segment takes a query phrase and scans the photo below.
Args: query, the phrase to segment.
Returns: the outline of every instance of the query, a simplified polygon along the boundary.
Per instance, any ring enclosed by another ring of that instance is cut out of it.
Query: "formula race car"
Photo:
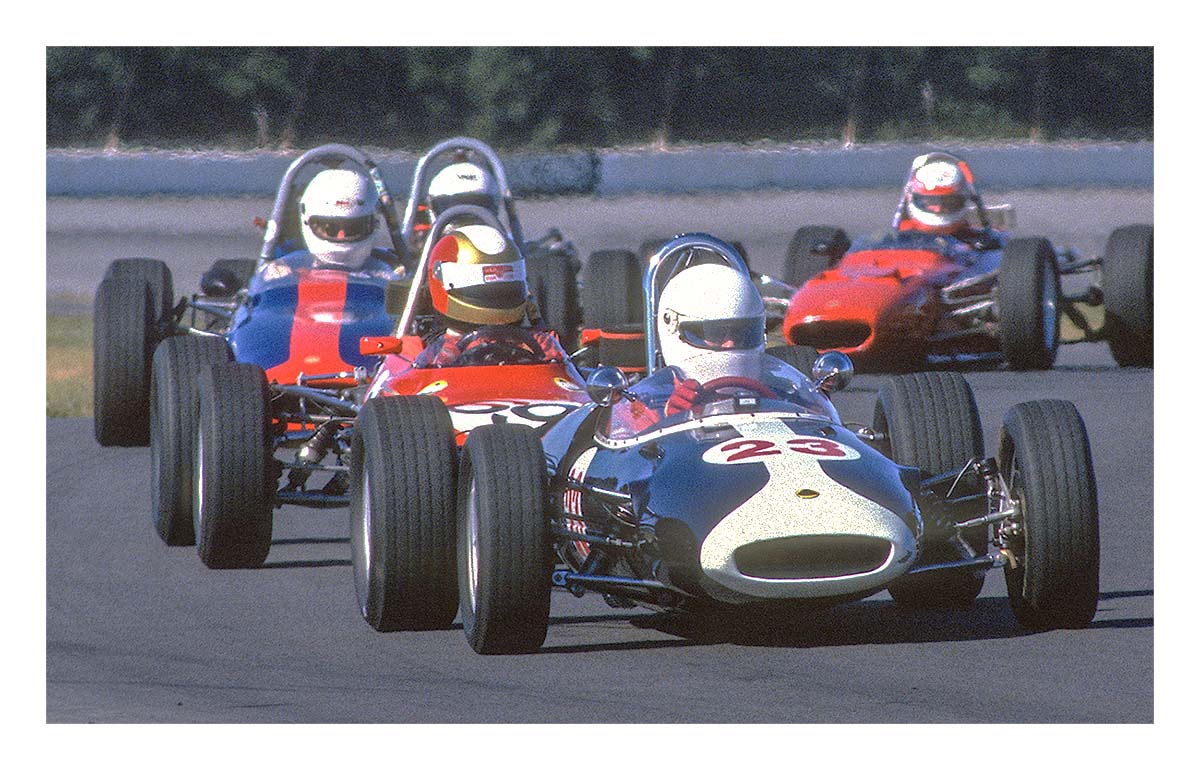
[[[443,199],[455,205],[481,205],[506,219],[506,229],[515,243],[523,245],[529,288],[542,312],[545,325],[554,330],[566,346],[572,347],[577,340],[580,326],[579,283],[580,260],[573,244],[554,227],[536,239],[526,241],[503,165],[493,150],[484,143],[468,137],[456,137],[437,143],[417,163],[402,222],[403,243],[410,267],[420,253],[435,218],[444,212]]]
[[[954,360],[1003,360],[1012,369],[1046,369],[1053,365],[1059,344],[1105,340],[1120,366],[1152,366],[1153,356],[1153,226],[1129,225],[1111,232],[1103,257],[1084,259],[1072,251],[1058,251],[1044,238],[1014,238],[1004,230],[1016,221],[1011,206],[985,207],[972,183],[968,185],[965,237],[941,231],[946,228],[905,229],[903,217],[912,204],[907,186],[889,232],[850,240],[844,231],[834,227],[801,227],[794,236],[786,254],[784,281],[798,288],[787,304],[781,334],[789,343],[847,353],[859,368],[892,371],[920,368],[930,363]],[[966,164],[949,155],[935,154],[918,158],[947,166],[953,161],[970,178]],[[1064,293],[1062,278],[1083,275],[1074,285],[1090,279],[1089,285]]]
[[[445,348],[427,349],[424,341],[439,322],[421,312],[430,253],[447,228],[473,219],[500,231],[502,223],[488,208],[453,205],[433,222],[409,281],[390,281],[381,297],[388,319],[387,328],[353,336],[354,353],[373,362],[338,373],[298,377],[294,384],[273,381],[260,364],[241,362],[213,363],[200,371],[193,516],[196,544],[202,560],[210,567],[253,567],[262,563],[270,550],[274,508],[286,503],[322,507],[336,507],[362,498],[347,494],[353,469],[381,464],[374,474],[382,494],[390,501],[405,493],[391,488],[405,448],[420,448],[419,468],[437,467],[446,460],[437,447],[422,443],[421,416],[389,404],[398,393],[416,398],[417,403],[449,404],[456,419],[448,422],[447,446],[452,452],[454,431],[463,437],[475,424],[505,420],[536,425],[560,417],[586,400],[583,383],[551,331],[508,326],[484,326],[456,340],[458,355],[444,357]],[[293,461],[275,458],[282,448],[296,451]],[[389,440],[402,449],[386,443],[374,451],[372,442]],[[380,440],[380,422],[393,431]],[[361,504],[352,504],[352,517],[362,512]],[[355,547],[357,566],[364,551]],[[331,393],[330,383],[342,389]]]
[[[1004,418],[998,458],[985,458],[978,411],[969,385],[957,372],[935,372],[896,377],[879,392],[873,427],[845,425],[827,396],[847,384],[853,366],[837,351],[818,358],[810,378],[781,361],[764,363],[762,378],[725,377],[703,384],[697,407],[672,414],[663,408],[674,375],[660,364],[661,343],[652,324],[646,331],[646,378],[630,389],[620,371],[601,367],[588,378],[592,403],[571,412],[544,432],[509,423],[479,426],[467,439],[457,476],[457,506],[452,505],[453,465],[420,464],[425,486],[440,489],[437,509],[369,508],[365,518],[406,548],[409,580],[388,593],[398,627],[446,627],[454,613],[432,611],[433,596],[448,604],[454,590],[444,549],[452,507],[457,509],[458,589],[463,627],[470,645],[479,653],[521,653],[538,649],[546,636],[552,585],[575,593],[600,592],[610,603],[709,612],[737,606],[781,610],[799,604],[823,605],[861,598],[887,588],[898,603],[911,606],[968,605],[978,595],[987,568],[1003,567],[1015,618],[1029,629],[1088,625],[1097,609],[1099,553],[1096,490],[1086,430],[1073,405],[1057,400],[1016,405]],[[671,240],[654,256],[644,281],[648,319],[656,316],[658,270],[685,271],[698,253],[746,271],[734,249],[710,236],[690,235]],[[421,443],[449,445],[443,418],[424,422]],[[661,419],[646,424],[648,411]]]

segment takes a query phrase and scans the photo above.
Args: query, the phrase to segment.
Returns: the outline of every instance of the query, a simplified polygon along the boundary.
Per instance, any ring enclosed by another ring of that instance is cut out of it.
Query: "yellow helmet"
[[[433,307],[440,314],[451,320],[479,325],[516,323],[524,319],[527,311],[528,294],[524,259],[506,235],[496,228],[482,224],[472,224],[459,227],[444,235],[433,248],[429,260],[428,279]]]

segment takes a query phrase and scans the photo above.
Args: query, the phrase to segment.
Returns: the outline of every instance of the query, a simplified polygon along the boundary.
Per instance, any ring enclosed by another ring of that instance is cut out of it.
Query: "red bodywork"
[[[369,396],[418,395],[436,395],[448,406],[456,434],[457,443],[461,445],[472,428],[493,422],[513,422],[537,427],[556,420],[589,401],[585,385],[574,368],[564,363],[453,366],[414,369],[410,363],[424,349],[420,337],[405,336],[400,354],[385,355]]]
[[[929,339],[941,314],[939,288],[954,280],[964,269],[961,263],[933,251],[913,249],[887,249],[848,252],[835,268],[819,273],[803,285],[792,298],[783,322],[782,333],[790,343],[814,347],[822,351],[838,350],[847,354],[862,368],[891,368],[925,355]]]

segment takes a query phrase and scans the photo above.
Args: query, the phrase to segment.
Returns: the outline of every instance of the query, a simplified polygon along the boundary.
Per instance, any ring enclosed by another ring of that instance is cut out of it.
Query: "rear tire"
[[[996,289],[995,305],[999,319],[999,333],[1002,352],[1010,367],[1016,370],[1044,370],[1052,367],[1056,356],[1060,331],[1059,314],[1060,280],[1055,252],[1049,241],[1043,238],[1021,238],[1010,241],[1004,249]]]
[[[873,428],[888,435],[882,451],[898,463],[916,467],[931,476],[961,469],[969,460],[983,458],[984,443],[978,410],[970,385],[962,375],[954,372],[926,372],[890,378],[876,400]],[[903,576],[889,585],[889,592],[898,605],[922,608],[970,605],[982,589],[985,572],[956,570]],[[951,542],[923,543],[919,563],[927,564],[960,560],[962,556]],[[977,555],[986,552],[988,541],[987,527],[979,527],[966,531],[964,537]]]
[[[156,348],[153,358],[150,409],[150,430],[152,507],[155,529],[165,544],[175,546],[196,544],[191,511],[193,500],[193,467],[196,460],[198,407],[197,376],[206,365],[223,363],[232,359],[226,340],[217,337],[177,336],[166,340]]]
[[[790,242],[785,256],[783,280],[797,289],[818,273],[833,268],[849,248],[850,240],[844,230],[830,226],[806,226],[798,229]]]
[[[458,495],[458,569],[460,608],[464,631],[471,647],[479,654],[516,654],[535,652],[545,641],[550,611],[551,544],[545,510],[547,491],[545,461],[541,445],[533,429],[514,425],[489,425],[474,429],[467,441],[460,471]]]
[[[1048,400],[1020,403],[1007,412],[1001,436],[999,458],[1001,469],[1021,507],[1023,536],[1014,546],[1019,566],[1004,568],[1011,608],[1021,626],[1032,629],[1079,628],[1088,626],[1096,613],[1099,590],[1099,529],[1096,485],[1086,428],[1072,402]]]
[[[350,527],[356,596],[362,617],[377,631],[446,629],[453,623],[458,604],[455,564],[455,516],[456,446],[448,409],[434,396],[397,396],[367,400],[356,422],[351,455],[351,496]]]
[[[576,260],[562,255],[530,256],[526,261],[528,285],[536,300],[544,325],[556,332],[563,347],[570,351],[577,347],[580,322],[579,295]]]
[[[582,292],[583,324],[585,328],[609,329],[628,324],[641,324],[643,319],[642,280],[642,268],[634,252],[622,250],[603,250],[594,252],[590,255],[584,268]]]
[[[1153,225],[1131,225],[1114,230],[1107,241],[1103,261],[1102,286],[1104,298],[1105,318],[1104,327],[1111,353],[1119,366],[1153,367]]]
[[[198,376],[199,413],[197,439],[198,452],[193,485],[193,524],[199,557],[209,568],[247,568],[261,566],[270,549],[277,476],[269,433],[268,388],[264,370],[252,364],[227,363],[203,367]]]

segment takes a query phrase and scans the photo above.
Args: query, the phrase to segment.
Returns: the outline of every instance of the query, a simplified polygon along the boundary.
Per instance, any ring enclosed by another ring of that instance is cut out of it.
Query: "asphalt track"
[[[1078,405],[1090,432],[1099,486],[1102,553],[1100,608],[1092,627],[1077,631],[1025,632],[1011,618],[1000,573],[992,572],[973,610],[902,612],[884,594],[798,620],[726,626],[689,622],[640,610],[612,610],[597,598],[555,593],[548,641],[540,654],[501,659],[472,654],[459,631],[377,634],[359,618],[354,600],[345,513],[281,509],[265,569],[209,572],[191,549],[163,547],[149,525],[149,451],[96,447],[88,419],[47,420],[47,721],[61,722],[1151,722],[1153,713],[1153,371],[1116,369],[1103,345],[1064,347],[1055,370],[1046,373],[970,372],[992,452],[1005,409],[1022,400],[1065,397]],[[829,194],[534,201],[521,207],[529,232],[556,224],[584,250],[637,245],[645,236],[703,228],[744,242],[758,267],[776,271],[792,226],[829,221],[856,230],[884,225],[894,194],[866,192],[843,197],[839,208]],[[256,201],[48,201],[48,284],[51,291],[87,292],[114,256],[156,255],[172,264],[179,288],[189,287],[211,259],[254,254],[253,230],[245,235],[199,214],[251,212]],[[1118,191],[1067,191],[1005,196],[1017,202],[1022,232],[1048,235],[1058,243],[1094,251],[1115,224],[1153,220],[1150,193]],[[863,375],[835,399],[845,420],[867,421],[881,377]],[[1024,213],[1030,202],[1042,204],[1033,217]]]

